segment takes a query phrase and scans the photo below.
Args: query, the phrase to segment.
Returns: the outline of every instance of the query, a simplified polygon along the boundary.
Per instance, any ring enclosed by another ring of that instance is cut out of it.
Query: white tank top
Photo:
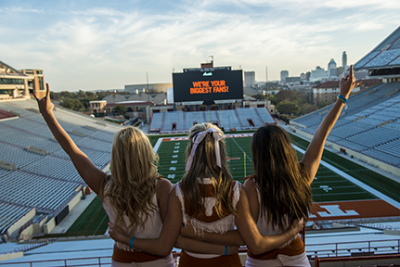
[[[138,226],[136,230],[132,233],[130,233],[125,229],[123,229],[125,233],[138,238],[158,238],[161,232],[162,228],[162,222],[157,201],[157,197],[155,192],[152,198],[152,202],[157,207],[151,213],[144,225],[144,227]],[[103,207],[109,217],[110,222],[114,223],[117,214],[114,208],[110,202],[109,197],[105,197],[103,201]],[[116,241],[117,247],[120,249],[127,251],[134,251],[128,246]],[[124,214],[123,218],[126,224],[126,225],[130,225],[128,217]],[[108,182],[104,191],[107,192],[108,186]]]

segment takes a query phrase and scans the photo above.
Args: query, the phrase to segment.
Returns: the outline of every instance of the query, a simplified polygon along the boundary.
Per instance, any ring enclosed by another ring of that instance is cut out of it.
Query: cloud
[[[340,56],[342,51],[347,50],[349,56],[362,52],[362,46],[369,46],[369,50],[383,39],[370,38],[372,43],[354,43],[357,37],[393,27],[398,16],[396,10],[390,10],[385,3],[376,8],[371,0],[359,1],[328,2],[313,0],[308,2],[293,0],[272,1],[242,0],[200,1],[195,7],[192,1],[185,0],[167,10],[151,13],[138,5],[135,9],[119,9],[102,6],[86,9],[63,9],[56,12],[45,9],[42,13],[35,13],[44,19],[42,27],[33,26],[29,28],[32,18],[27,18],[24,38],[30,42],[21,42],[5,40],[0,46],[1,51],[15,50],[19,52],[7,54],[9,64],[25,60],[40,68],[44,68],[48,79],[56,81],[55,89],[67,86],[61,82],[89,89],[104,86],[112,88],[121,88],[128,83],[141,83],[145,81],[145,72],[149,71],[153,82],[161,82],[170,81],[172,68],[178,71],[186,67],[198,67],[208,56],[213,55],[217,66],[226,65],[238,68],[240,64],[245,70],[254,70],[258,73],[265,73],[266,65],[271,72],[270,79],[279,79],[280,69],[291,69],[291,75],[297,75],[319,65],[325,66],[331,58]],[[23,29],[14,28],[13,24],[0,26],[0,33],[8,35]],[[73,82],[59,76],[73,74]],[[377,12],[382,8],[386,12]]]
[[[40,14],[44,14],[47,13],[43,10],[33,9],[29,9],[18,7],[10,7],[12,8],[7,7],[3,9],[0,9],[0,12],[15,13],[31,13]]]

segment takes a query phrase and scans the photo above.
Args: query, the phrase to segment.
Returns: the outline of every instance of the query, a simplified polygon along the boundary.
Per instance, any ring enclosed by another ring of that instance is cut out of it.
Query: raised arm
[[[102,182],[106,174],[101,170],[96,167],[91,161],[76,145],[71,138],[61,126],[58,122],[53,113],[54,106],[50,99],[50,91],[49,86],[50,85],[46,84],[47,91],[46,92],[46,96],[41,99],[39,99],[34,95],[39,107],[40,112],[42,115],[50,130],[53,134],[56,139],[63,149],[69,156],[78,172],[83,179],[96,194],[99,195]]]
[[[318,169],[324,148],[326,139],[330,132],[334,126],[341,112],[344,105],[345,104],[343,100],[338,98],[334,105],[325,117],[316,131],[313,138],[308,147],[301,161],[300,161],[305,167],[310,175],[309,180],[309,184],[311,184],[315,176]],[[345,78],[341,79],[339,83],[340,89],[340,94],[347,100],[353,88],[358,86],[362,83],[356,83],[353,71],[353,65],[350,68],[350,74]]]

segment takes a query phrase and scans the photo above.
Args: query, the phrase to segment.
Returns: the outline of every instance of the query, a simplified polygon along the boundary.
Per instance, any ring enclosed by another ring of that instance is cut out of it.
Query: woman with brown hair
[[[292,147],[288,134],[280,126],[270,125],[260,127],[253,136],[252,147],[252,155],[255,174],[247,179],[244,185],[249,196],[250,208],[261,234],[265,235],[278,234],[292,225],[297,218],[308,218],[310,207],[312,203],[311,184],[319,167],[326,139],[337,120],[353,88],[357,86],[353,73],[353,67],[351,66],[349,75],[340,81],[340,94],[336,102],[321,123],[300,162],[297,159],[296,153]],[[256,267],[261,266],[310,266],[302,240],[298,238],[282,248],[258,254],[249,249],[246,266]]]
[[[274,249],[294,238],[302,226],[301,222],[297,224],[287,232],[273,236],[261,236],[249,211],[249,206],[246,192],[239,182],[234,182],[227,166],[224,140],[224,135],[220,129],[209,123],[197,124],[191,128],[189,137],[190,143],[187,148],[186,159],[187,159],[186,172],[181,182],[175,185],[170,194],[167,216],[159,238],[155,239],[141,239],[121,234],[111,225],[109,230],[111,237],[120,242],[131,245],[136,248],[156,254],[162,255],[171,249],[177,239],[182,223],[185,226],[191,224],[195,232],[201,235],[211,232],[218,236],[235,229],[235,224],[246,245],[255,252],[261,252]],[[237,252],[229,256],[229,247],[225,247],[225,251],[221,257],[221,253],[197,253],[190,249],[183,249],[181,253],[180,266],[188,266],[192,267],[203,266],[242,266]],[[177,247],[181,246],[178,238]]]
[[[252,216],[257,222],[257,232],[263,235],[273,235],[280,234],[294,225],[299,219],[308,218],[312,198],[310,186],[317,172],[323,152],[326,139],[337,120],[353,88],[361,84],[355,82],[352,65],[349,75],[340,81],[340,94],[337,101],[321,123],[314,136],[301,161],[299,162],[295,152],[291,145],[290,138],[284,129],[275,125],[269,125],[261,127],[253,134],[252,149],[252,155],[255,173],[247,178],[244,186],[247,192]],[[248,254],[246,265],[250,267],[273,266],[310,266],[302,241],[300,237],[277,249],[256,250],[246,242],[248,249]],[[193,230],[189,228],[182,231],[184,235],[194,238],[220,244],[238,245],[242,243],[240,236],[246,238],[240,232],[234,231],[228,232],[224,235],[208,234],[201,236],[195,235]]]

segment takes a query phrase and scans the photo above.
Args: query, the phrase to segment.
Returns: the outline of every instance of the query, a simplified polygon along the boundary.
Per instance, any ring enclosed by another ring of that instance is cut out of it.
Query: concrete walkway
[[[90,195],[86,195],[86,199],[82,200],[82,198],[78,203],[69,213],[66,218],[51,231],[51,234],[61,234],[67,232],[68,230],[73,224],[89,205],[96,197],[97,196],[93,191]]]

